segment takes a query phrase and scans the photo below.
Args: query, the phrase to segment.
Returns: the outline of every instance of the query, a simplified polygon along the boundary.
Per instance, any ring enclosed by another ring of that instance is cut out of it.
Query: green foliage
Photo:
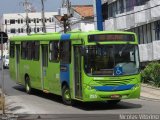
[[[156,62],[151,62],[151,64],[150,62],[142,72],[142,82],[151,84],[155,86],[160,87],[160,63]]]

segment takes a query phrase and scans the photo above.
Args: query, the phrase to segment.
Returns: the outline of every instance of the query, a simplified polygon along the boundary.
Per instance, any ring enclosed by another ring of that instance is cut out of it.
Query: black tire
[[[30,80],[29,76],[26,76],[25,79],[25,89],[27,94],[31,94],[31,89]]]
[[[72,105],[71,94],[70,96],[70,91],[69,86],[68,88],[65,84],[62,88],[62,99],[64,104],[67,105]]]
[[[113,105],[119,104],[118,103],[122,100],[108,100],[107,103]]]

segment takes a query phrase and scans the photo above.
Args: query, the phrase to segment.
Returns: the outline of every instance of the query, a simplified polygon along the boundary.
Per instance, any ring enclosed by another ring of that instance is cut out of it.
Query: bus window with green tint
[[[55,62],[59,62],[59,41],[54,41],[50,42],[50,61]]]
[[[98,45],[86,46],[85,48],[84,63],[84,67],[86,74],[91,75],[101,75],[112,76],[123,75],[127,75],[138,74],[139,70],[139,61],[138,46],[136,45],[124,44],[121,44],[117,45]],[[121,69],[121,74],[114,74],[116,73],[115,68],[117,68]]]
[[[14,58],[15,52],[14,53],[15,49],[15,43],[14,42],[10,42],[10,52],[9,50],[10,54],[9,54],[11,58]]]

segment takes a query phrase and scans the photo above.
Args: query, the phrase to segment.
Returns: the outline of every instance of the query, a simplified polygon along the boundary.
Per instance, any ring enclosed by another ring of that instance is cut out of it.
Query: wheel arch
[[[64,80],[61,84],[61,88],[63,88],[63,86],[65,86],[69,87],[68,83],[65,81]]]
[[[29,77],[28,73],[25,73],[24,77],[24,81],[26,81],[26,77]]]

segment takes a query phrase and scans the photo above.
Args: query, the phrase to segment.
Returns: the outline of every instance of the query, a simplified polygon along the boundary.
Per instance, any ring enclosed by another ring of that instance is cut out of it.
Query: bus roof
[[[39,33],[37,34],[32,34],[24,36],[15,36],[10,38],[11,41],[31,41],[29,40],[33,41],[34,39],[34,41],[45,40],[43,41],[47,40],[45,41],[50,40],[60,40],[62,35],[65,35],[61,33]],[[71,31],[66,33],[66,34],[70,34],[71,36],[70,40],[71,39],[81,39],[85,37],[86,36],[96,34],[117,34],[115,33],[120,34],[136,34],[132,32],[120,31],[96,31],[98,30],[94,31],[85,32],[79,31]]]

